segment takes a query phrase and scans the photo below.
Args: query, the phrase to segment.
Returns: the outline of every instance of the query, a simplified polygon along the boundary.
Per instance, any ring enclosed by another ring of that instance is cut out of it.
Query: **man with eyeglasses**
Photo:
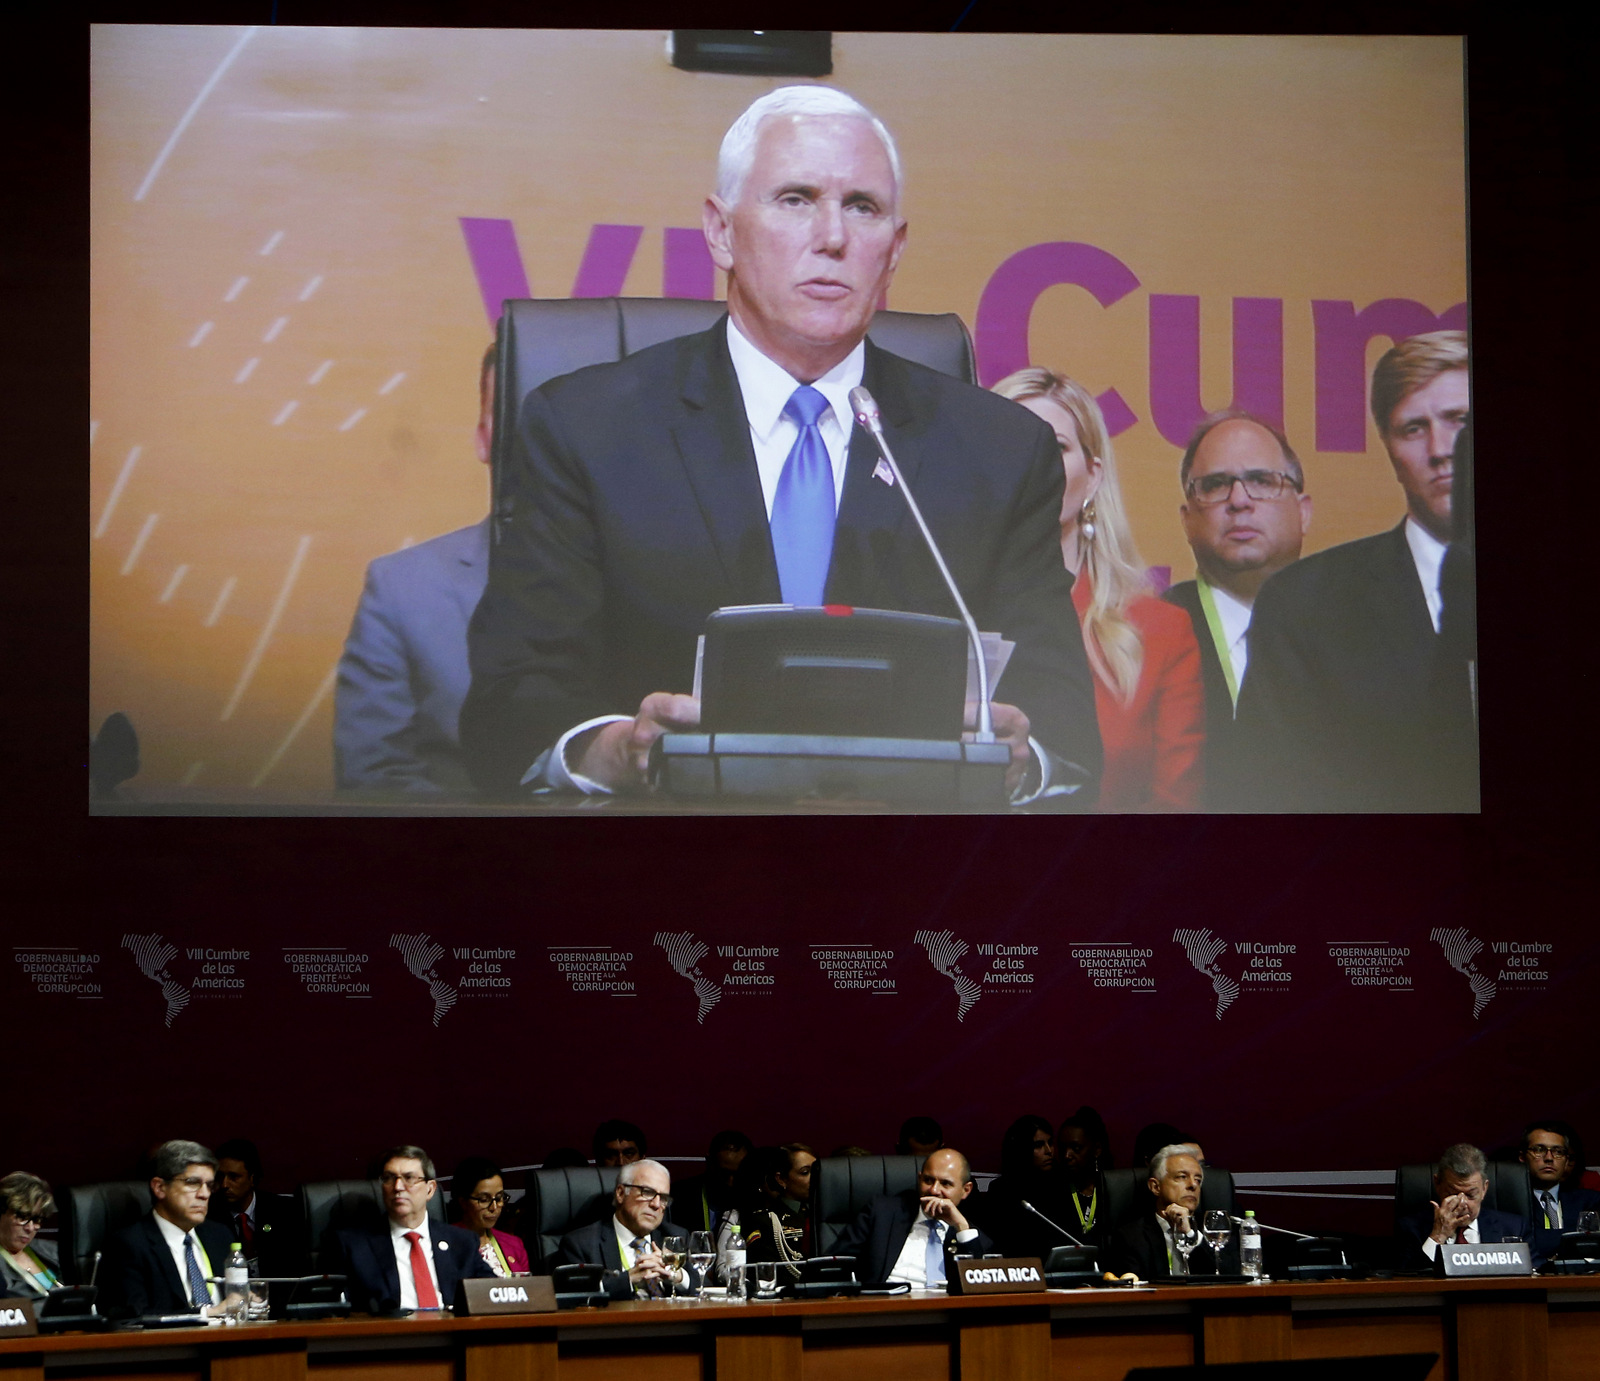
[[[495,1275],[479,1253],[475,1235],[467,1229],[429,1220],[429,1205],[438,1192],[432,1159],[417,1145],[399,1145],[386,1152],[378,1181],[388,1222],[380,1230],[342,1229],[336,1231],[327,1270],[348,1276],[347,1294],[353,1307],[377,1315],[453,1308],[462,1279]]]
[[[153,1211],[108,1240],[98,1280],[106,1313],[116,1317],[218,1312],[221,1297],[214,1279],[220,1277],[233,1239],[228,1227],[206,1220],[218,1161],[211,1151],[194,1141],[172,1140],[156,1149],[150,1186]]]
[[[1250,634],[1249,668],[1238,702],[1241,770],[1251,794],[1235,803],[1243,809],[1338,812],[1423,812],[1477,809],[1476,772],[1462,774],[1440,738],[1437,677],[1443,604],[1440,579],[1446,547],[1455,537],[1452,503],[1456,444],[1468,420],[1468,346],[1464,331],[1436,331],[1403,340],[1381,358],[1372,375],[1371,412],[1407,506],[1403,521],[1387,532],[1343,544],[1295,563],[1266,582],[1256,600]]]
[[[662,1256],[661,1243],[665,1236],[686,1236],[686,1230],[665,1219],[672,1202],[670,1172],[658,1161],[643,1159],[623,1165],[613,1192],[613,1214],[599,1222],[587,1224],[563,1236],[552,1262],[601,1265],[614,1273],[606,1277],[605,1288],[612,1297],[666,1296],[692,1289],[693,1274],[680,1266],[669,1266]]]
[[[1568,1180],[1573,1163],[1569,1130],[1564,1122],[1546,1121],[1531,1123],[1525,1130],[1520,1158],[1528,1170],[1534,1198],[1532,1218],[1536,1253],[1547,1256],[1554,1250],[1563,1231],[1576,1231],[1581,1213],[1600,1210],[1600,1193]]]
[[[1205,777],[1207,806],[1224,808],[1235,796],[1235,711],[1248,660],[1248,637],[1255,599],[1267,579],[1298,560],[1312,517],[1312,499],[1305,492],[1304,470],[1283,432],[1266,420],[1244,411],[1232,409],[1211,414],[1198,424],[1180,461],[1181,520],[1196,562],[1196,579],[1173,585],[1163,597],[1189,614],[1200,649],[1206,709]]]

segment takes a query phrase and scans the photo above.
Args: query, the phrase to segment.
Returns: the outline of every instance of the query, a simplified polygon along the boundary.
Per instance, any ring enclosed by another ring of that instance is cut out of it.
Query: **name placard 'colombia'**
[[[1046,1288],[1040,1258],[988,1258],[973,1260],[969,1259],[956,1262],[949,1275],[950,1292],[956,1294],[971,1294],[1043,1292]]]
[[[1532,1275],[1533,1265],[1528,1245],[1521,1242],[1446,1244],[1440,1247],[1435,1258],[1435,1274],[1450,1277],[1498,1275]]]

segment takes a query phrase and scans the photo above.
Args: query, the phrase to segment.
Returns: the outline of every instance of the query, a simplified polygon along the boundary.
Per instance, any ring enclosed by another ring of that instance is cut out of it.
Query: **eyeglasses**
[[[43,1225],[44,1219],[43,1214],[20,1214],[13,1212],[12,1216],[19,1225],[31,1225],[37,1228]]]
[[[629,1184],[621,1186],[625,1193],[630,1195],[642,1202],[647,1202],[652,1200],[659,1201],[663,1208],[669,1208],[673,1201],[672,1195],[643,1186]]]
[[[192,1190],[203,1188],[212,1188],[213,1180],[206,1178],[194,1176],[176,1177],[168,1181],[169,1184],[179,1185]]]
[[[483,1208],[488,1208],[498,1206],[503,1206],[510,1202],[510,1195],[505,1192],[494,1194],[468,1195],[469,1201]]]
[[[1531,1157],[1557,1159],[1569,1159],[1569,1149],[1563,1146],[1531,1146],[1527,1148],[1526,1154]]]
[[[1191,500],[1202,506],[1215,506],[1230,499],[1235,483],[1242,485],[1248,498],[1255,501],[1271,501],[1283,498],[1288,491],[1299,493],[1301,486],[1292,476],[1282,472],[1262,470],[1250,470],[1241,475],[1224,472],[1217,472],[1190,479],[1185,492]]]
[[[385,1172],[380,1175],[380,1184],[386,1188],[394,1187],[398,1183],[402,1183],[408,1188],[415,1188],[426,1182],[429,1177],[412,1172],[401,1174],[396,1174],[392,1172]]]

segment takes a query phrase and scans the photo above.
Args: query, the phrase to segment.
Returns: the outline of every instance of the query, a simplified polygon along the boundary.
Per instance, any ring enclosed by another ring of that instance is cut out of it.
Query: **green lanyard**
[[[1082,1209],[1080,1196],[1074,1191],[1071,1196],[1072,1202],[1080,1222],[1081,1228],[1087,1233],[1093,1230],[1096,1215],[1098,1191],[1096,1187],[1092,1192],[1087,1217]]]
[[[1196,583],[1206,622],[1216,649],[1229,693],[1234,706],[1236,707],[1239,693],[1227,638],[1216,605],[1212,588],[1203,577],[1197,574]]]
[[[513,1273],[493,1231],[489,1235],[489,1243],[503,1270],[503,1276],[510,1277]]]

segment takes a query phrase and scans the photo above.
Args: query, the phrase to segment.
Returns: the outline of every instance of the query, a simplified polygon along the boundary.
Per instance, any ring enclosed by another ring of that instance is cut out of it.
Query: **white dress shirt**
[[[1440,1244],[1430,1235],[1423,1240],[1422,1249],[1430,1261],[1435,1259]],[[1478,1227],[1478,1223],[1475,1218],[1465,1229],[1464,1236],[1467,1243],[1477,1244],[1481,1240]]]
[[[190,1235],[157,1212],[154,1220],[172,1256],[186,1298],[192,1298],[184,1246],[185,1238]],[[209,1282],[209,1278],[219,1273],[211,1262],[198,1235],[193,1233],[194,1253],[201,1270],[208,1278],[207,1288],[211,1303],[218,1303],[220,1296],[217,1287]]]
[[[1408,515],[1404,527],[1405,535],[1422,588],[1434,630],[1439,632],[1442,604],[1440,585],[1441,566],[1446,546]]]
[[[928,1288],[926,1271],[928,1242],[934,1220],[920,1212],[888,1277],[889,1282],[905,1282],[916,1289]],[[950,1237],[954,1225],[946,1224],[945,1242],[947,1246],[953,1241],[963,1244],[978,1238],[978,1230],[970,1227]]]
[[[1209,585],[1227,646],[1233,673],[1233,680],[1235,688],[1243,686],[1248,658],[1248,635],[1253,609],[1226,590],[1216,585]]]
[[[411,1263],[411,1243],[404,1234],[414,1231],[420,1233],[420,1244],[436,1299],[443,1301],[433,1257],[431,1225],[426,1215],[418,1228],[408,1228],[390,1219],[392,1245],[395,1253],[400,1285],[400,1308],[414,1310],[419,1307],[416,1286]]]

